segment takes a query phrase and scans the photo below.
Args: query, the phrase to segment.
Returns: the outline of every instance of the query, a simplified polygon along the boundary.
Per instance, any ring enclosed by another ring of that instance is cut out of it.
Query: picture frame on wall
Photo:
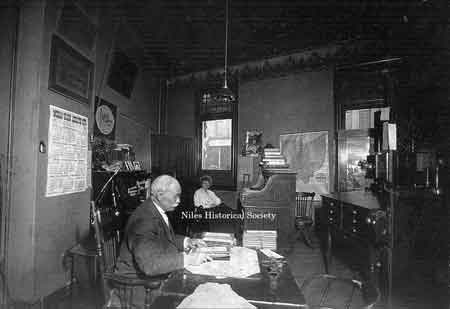
[[[94,118],[95,122],[94,129],[94,136],[114,141],[115,139],[115,134],[117,119],[117,107],[113,104],[107,101],[96,96],[95,101],[95,105]]]
[[[53,91],[82,103],[89,104],[92,98],[94,71],[94,64],[88,59],[68,44],[61,38],[57,35],[53,35],[51,45],[50,67],[48,88]]]
[[[246,155],[251,156],[256,156],[261,152],[262,148],[262,131],[256,130],[246,131],[246,138],[245,149]]]
[[[116,49],[113,54],[113,57],[108,76],[107,81],[108,86],[123,96],[127,98],[131,98],[138,72],[138,67],[124,51]]]

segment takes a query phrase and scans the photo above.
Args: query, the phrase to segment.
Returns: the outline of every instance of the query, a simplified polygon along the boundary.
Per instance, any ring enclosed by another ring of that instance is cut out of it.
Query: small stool
[[[380,294],[377,288],[370,283],[363,283],[359,281],[350,279],[340,278],[331,275],[323,274],[318,274],[306,280],[301,287],[302,292],[305,296],[309,308],[346,309],[358,309],[365,308],[370,309],[377,303],[380,297]]]

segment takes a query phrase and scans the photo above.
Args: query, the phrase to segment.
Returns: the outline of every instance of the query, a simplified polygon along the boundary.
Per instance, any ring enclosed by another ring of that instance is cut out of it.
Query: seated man
[[[177,207],[180,201],[181,187],[176,179],[167,175],[161,175],[155,179],[151,186],[151,197],[139,206],[130,217],[126,225],[118,259],[116,272],[120,274],[143,274],[147,276],[166,274],[189,265],[197,265],[210,260],[208,255],[196,253],[187,254],[183,251],[196,247],[205,246],[204,241],[197,239],[192,239],[179,235],[175,235],[165,212],[173,210]],[[134,295],[134,303],[141,307],[144,302],[144,289],[140,288]]]

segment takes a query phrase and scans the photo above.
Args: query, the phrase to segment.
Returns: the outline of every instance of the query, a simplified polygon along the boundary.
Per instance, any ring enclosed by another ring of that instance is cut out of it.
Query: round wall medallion
[[[97,109],[95,117],[98,129],[99,129],[102,134],[107,135],[111,133],[113,131],[115,123],[114,115],[111,109],[106,105],[99,105]]]

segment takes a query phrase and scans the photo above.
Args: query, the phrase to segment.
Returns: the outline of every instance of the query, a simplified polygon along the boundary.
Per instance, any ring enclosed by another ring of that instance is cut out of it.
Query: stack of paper
[[[188,309],[209,308],[238,309],[256,309],[256,307],[251,304],[245,299],[231,289],[230,285],[208,282],[198,286],[191,295],[187,296],[177,307],[179,309]]]
[[[230,261],[214,260],[213,261],[207,262],[200,265],[194,265],[186,266],[186,270],[193,274],[200,275],[216,277],[236,277],[232,272],[230,265]]]
[[[288,167],[288,165],[285,158],[281,153],[280,149],[278,148],[273,148],[271,149],[265,149],[264,152],[264,156],[262,160],[266,166],[267,167]]]
[[[233,275],[240,278],[244,278],[256,274],[260,272],[259,263],[257,253],[255,250],[243,247],[235,247],[231,249],[230,264]]]
[[[202,236],[202,240],[205,241],[208,246],[233,246],[235,242],[235,238],[234,238],[233,234],[227,233],[222,233],[204,232]]]
[[[273,230],[248,230],[244,231],[243,238],[243,246],[245,247],[258,249],[265,248],[273,250],[277,250],[277,231]]]
[[[196,252],[204,253],[207,254],[213,258],[229,257],[230,253],[230,251],[229,247],[219,246],[212,246],[208,247],[201,247],[196,249]]]

